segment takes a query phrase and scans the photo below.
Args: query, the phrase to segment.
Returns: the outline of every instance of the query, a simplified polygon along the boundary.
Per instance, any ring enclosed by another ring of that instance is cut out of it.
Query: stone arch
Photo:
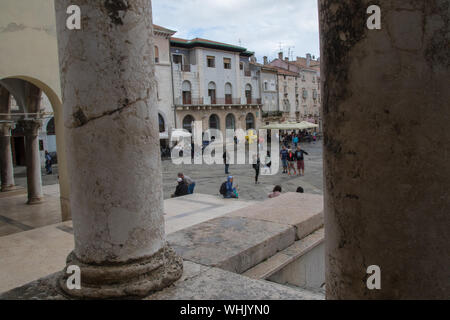
[[[246,130],[253,129],[255,129],[255,116],[251,112],[247,114],[245,118]]]
[[[0,79],[0,84],[5,86],[6,89],[15,90],[7,84],[9,80],[22,80],[32,84],[44,92],[48,98],[53,109],[55,125],[56,143],[58,158],[58,170],[60,190],[60,196],[62,219],[64,221],[71,219],[70,210],[70,203],[69,199],[70,193],[69,177],[68,176],[66,154],[65,150],[66,146],[64,135],[64,117],[62,107],[62,102],[58,94],[48,85],[42,81],[33,77],[22,75],[12,76],[12,75]],[[15,97],[17,101],[17,95],[10,92]]]
[[[236,119],[234,115],[235,114],[230,113],[228,114],[227,115],[225,121],[226,125],[226,129],[230,129],[235,130],[236,128]]]
[[[187,130],[192,133],[193,125],[193,123],[195,120],[194,116],[193,116],[189,114],[183,118],[182,124],[182,128],[186,130]]]
[[[216,114],[212,114],[209,118],[209,129],[216,129],[220,130],[220,117]]]

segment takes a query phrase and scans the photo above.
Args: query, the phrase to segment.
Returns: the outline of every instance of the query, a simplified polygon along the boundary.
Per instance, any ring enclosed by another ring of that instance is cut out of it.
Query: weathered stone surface
[[[305,290],[295,289],[289,287],[266,281],[253,279],[217,268],[209,268],[208,270],[191,275],[187,275],[183,280],[178,281],[172,286],[165,289],[146,298],[150,300],[319,300],[324,299],[324,295]],[[187,271],[197,265],[196,264],[185,262],[185,267]]]
[[[285,193],[276,198],[266,200],[262,203],[253,205],[243,209],[232,212],[227,216],[239,216],[248,218],[273,222],[281,224],[286,224],[295,227],[296,231],[296,239],[299,240],[323,226],[323,199],[322,195],[292,193]]]
[[[252,267],[276,253],[292,244],[295,240],[295,232],[293,227],[265,221],[249,219],[240,217],[219,217],[185,229],[173,233],[168,236],[168,241],[179,254],[186,260],[205,265],[217,267],[237,273],[241,273]]]
[[[322,228],[296,242],[295,243],[254,267],[246,271],[243,275],[256,279],[266,279],[298,259],[324,242],[324,229]]]
[[[81,269],[81,290],[69,290],[66,286],[67,279],[69,275],[66,272],[60,279],[59,283],[64,292],[74,297],[85,298],[109,298],[132,297],[143,297],[149,295],[149,293],[162,289],[181,277],[183,268],[183,261],[170,247],[165,246],[155,254],[148,257],[144,257],[138,260],[130,261],[125,264],[120,263],[107,265],[93,265],[85,264],[77,259],[73,252],[68,256],[67,263],[68,266],[75,265]]]
[[[164,290],[153,294],[145,298],[149,300],[175,300],[184,299],[188,300],[213,299],[240,300],[248,299],[255,300],[265,299],[302,300],[311,300],[324,299],[323,295],[305,290],[296,290],[288,287],[265,281],[259,281],[219,269],[204,266],[186,261],[184,263],[184,274],[180,279]],[[62,272],[58,272],[10,291],[0,294],[0,300],[64,300],[70,298],[63,294],[58,285],[58,280],[62,277]]]
[[[70,180],[70,201],[75,241],[73,256],[90,277],[86,290],[82,289],[80,295],[87,298],[106,298],[130,295],[144,295],[149,291],[166,285],[181,275],[182,265],[173,254],[164,259],[168,272],[151,271],[160,251],[166,246],[164,226],[161,166],[153,57],[154,47],[151,2],[145,0],[127,1],[104,1],[63,0],[55,2],[61,82],[64,110],[64,118],[67,147],[67,164]],[[66,28],[67,10],[68,5],[78,5],[83,13],[81,30],[73,31]],[[121,271],[111,273],[111,266],[122,264]],[[122,271],[134,280],[123,283]],[[138,282],[140,278],[149,277],[149,271],[154,280]],[[104,273],[108,273],[111,278],[105,280]],[[136,268],[135,261],[140,261],[141,266]]]
[[[27,177],[28,204],[32,205],[41,203],[43,200],[42,185],[39,146],[39,131],[42,126],[42,120],[19,120],[18,125],[24,128],[26,153]]]
[[[13,163],[12,159],[11,144],[11,130],[14,124],[10,123],[0,123],[0,165],[1,187],[1,192],[5,192],[13,190],[15,185],[14,180]]]
[[[323,104],[324,144],[325,214],[327,270],[327,299],[448,299],[450,295],[450,168],[449,164],[450,144],[450,109],[449,0],[403,1],[380,0],[375,2],[381,9],[381,30],[369,30],[366,25],[367,17],[366,11],[372,1],[319,0],[321,38],[321,72]],[[371,265],[378,265],[381,270],[381,290],[369,290],[366,285],[367,269]]]

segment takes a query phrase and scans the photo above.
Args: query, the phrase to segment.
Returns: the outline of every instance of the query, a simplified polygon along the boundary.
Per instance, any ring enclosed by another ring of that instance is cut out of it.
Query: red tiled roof
[[[289,71],[285,69],[278,67],[272,66],[270,67],[276,70],[278,74],[290,76],[294,76],[299,77],[299,74],[295,72],[291,71]]]

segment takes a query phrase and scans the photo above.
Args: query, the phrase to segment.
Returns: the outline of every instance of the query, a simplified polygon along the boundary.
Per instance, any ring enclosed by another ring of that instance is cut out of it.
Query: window
[[[242,62],[240,62],[240,70],[244,70],[244,63]]]
[[[250,84],[247,84],[245,88],[245,94],[247,102],[247,104],[251,104],[252,102],[252,88]]]
[[[186,80],[186,81],[183,82],[182,87],[182,94],[183,104],[185,105],[189,105],[192,103],[191,100],[191,86],[190,82]]]
[[[255,121],[254,117],[252,113],[248,113],[250,114],[247,114],[246,119],[246,130],[253,129],[255,129]]]
[[[207,67],[211,68],[215,68],[215,57],[213,56],[207,56]]]
[[[154,48],[155,50],[155,54],[154,52],[155,56],[155,63],[159,63],[159,49],[156,45]]]
[[[208,97],[209,95],[211,102],[209,103],[213,104],[216,104],[216,86],[214,82],[210,82],[208,85]]]
[[[210,116],[209,121],[209,129],[220,129],[220,121],[218,116],[214,114]]]
[[[304,87],[303,90],[303,99],[307,99],[308,95],[308,93],[306,89]]]
[[[55,124],[54,117],[52,117],[47,124],[46,131],[47,135],[55,135],[56,133],[55,128]]]
[[[228,114],[226,117],[226,129],[230,129],[235,130],[235,118],[233,114]]]
[[[232,87],[230,83],[226,83],[225,86],[225,104],[232,104]]]
[[[229,58],[225,58],[223,59],[224,63],[224,69],[231,69],[231,59]]]
[[[158,113],[159,125],[159,132],[161,133],[165,132],[165,123],[164,119],[161,115],[161,114]]]
[[[266,80],[264,83],[264,90],[267,91],[268,91],[268,84]]]
[[[190,115],[188,115],[184,117],[183,122],[183,128],[191,133],[192,133],[192,126],[194,121],[195,121],[193,117]]]
[[[176,64],[182,64],[182,55],[176,54],[174,54],[173,57],[173,63]]]

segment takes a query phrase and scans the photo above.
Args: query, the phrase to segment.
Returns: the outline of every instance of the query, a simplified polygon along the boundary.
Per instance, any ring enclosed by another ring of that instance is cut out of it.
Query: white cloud
[[[281,43],[286,56],[289,46],[294,53],[292,57],[304,56],[307,52],[319,57],[319,36],[317,0],[182,0],[152,0],[154,23],[177,31],[176,36],[184,38],[193,38],[198,37],[238,45],[240,40],[242,46],[255,53],[260,62],[265,55],[272,59],[276,57]]]

